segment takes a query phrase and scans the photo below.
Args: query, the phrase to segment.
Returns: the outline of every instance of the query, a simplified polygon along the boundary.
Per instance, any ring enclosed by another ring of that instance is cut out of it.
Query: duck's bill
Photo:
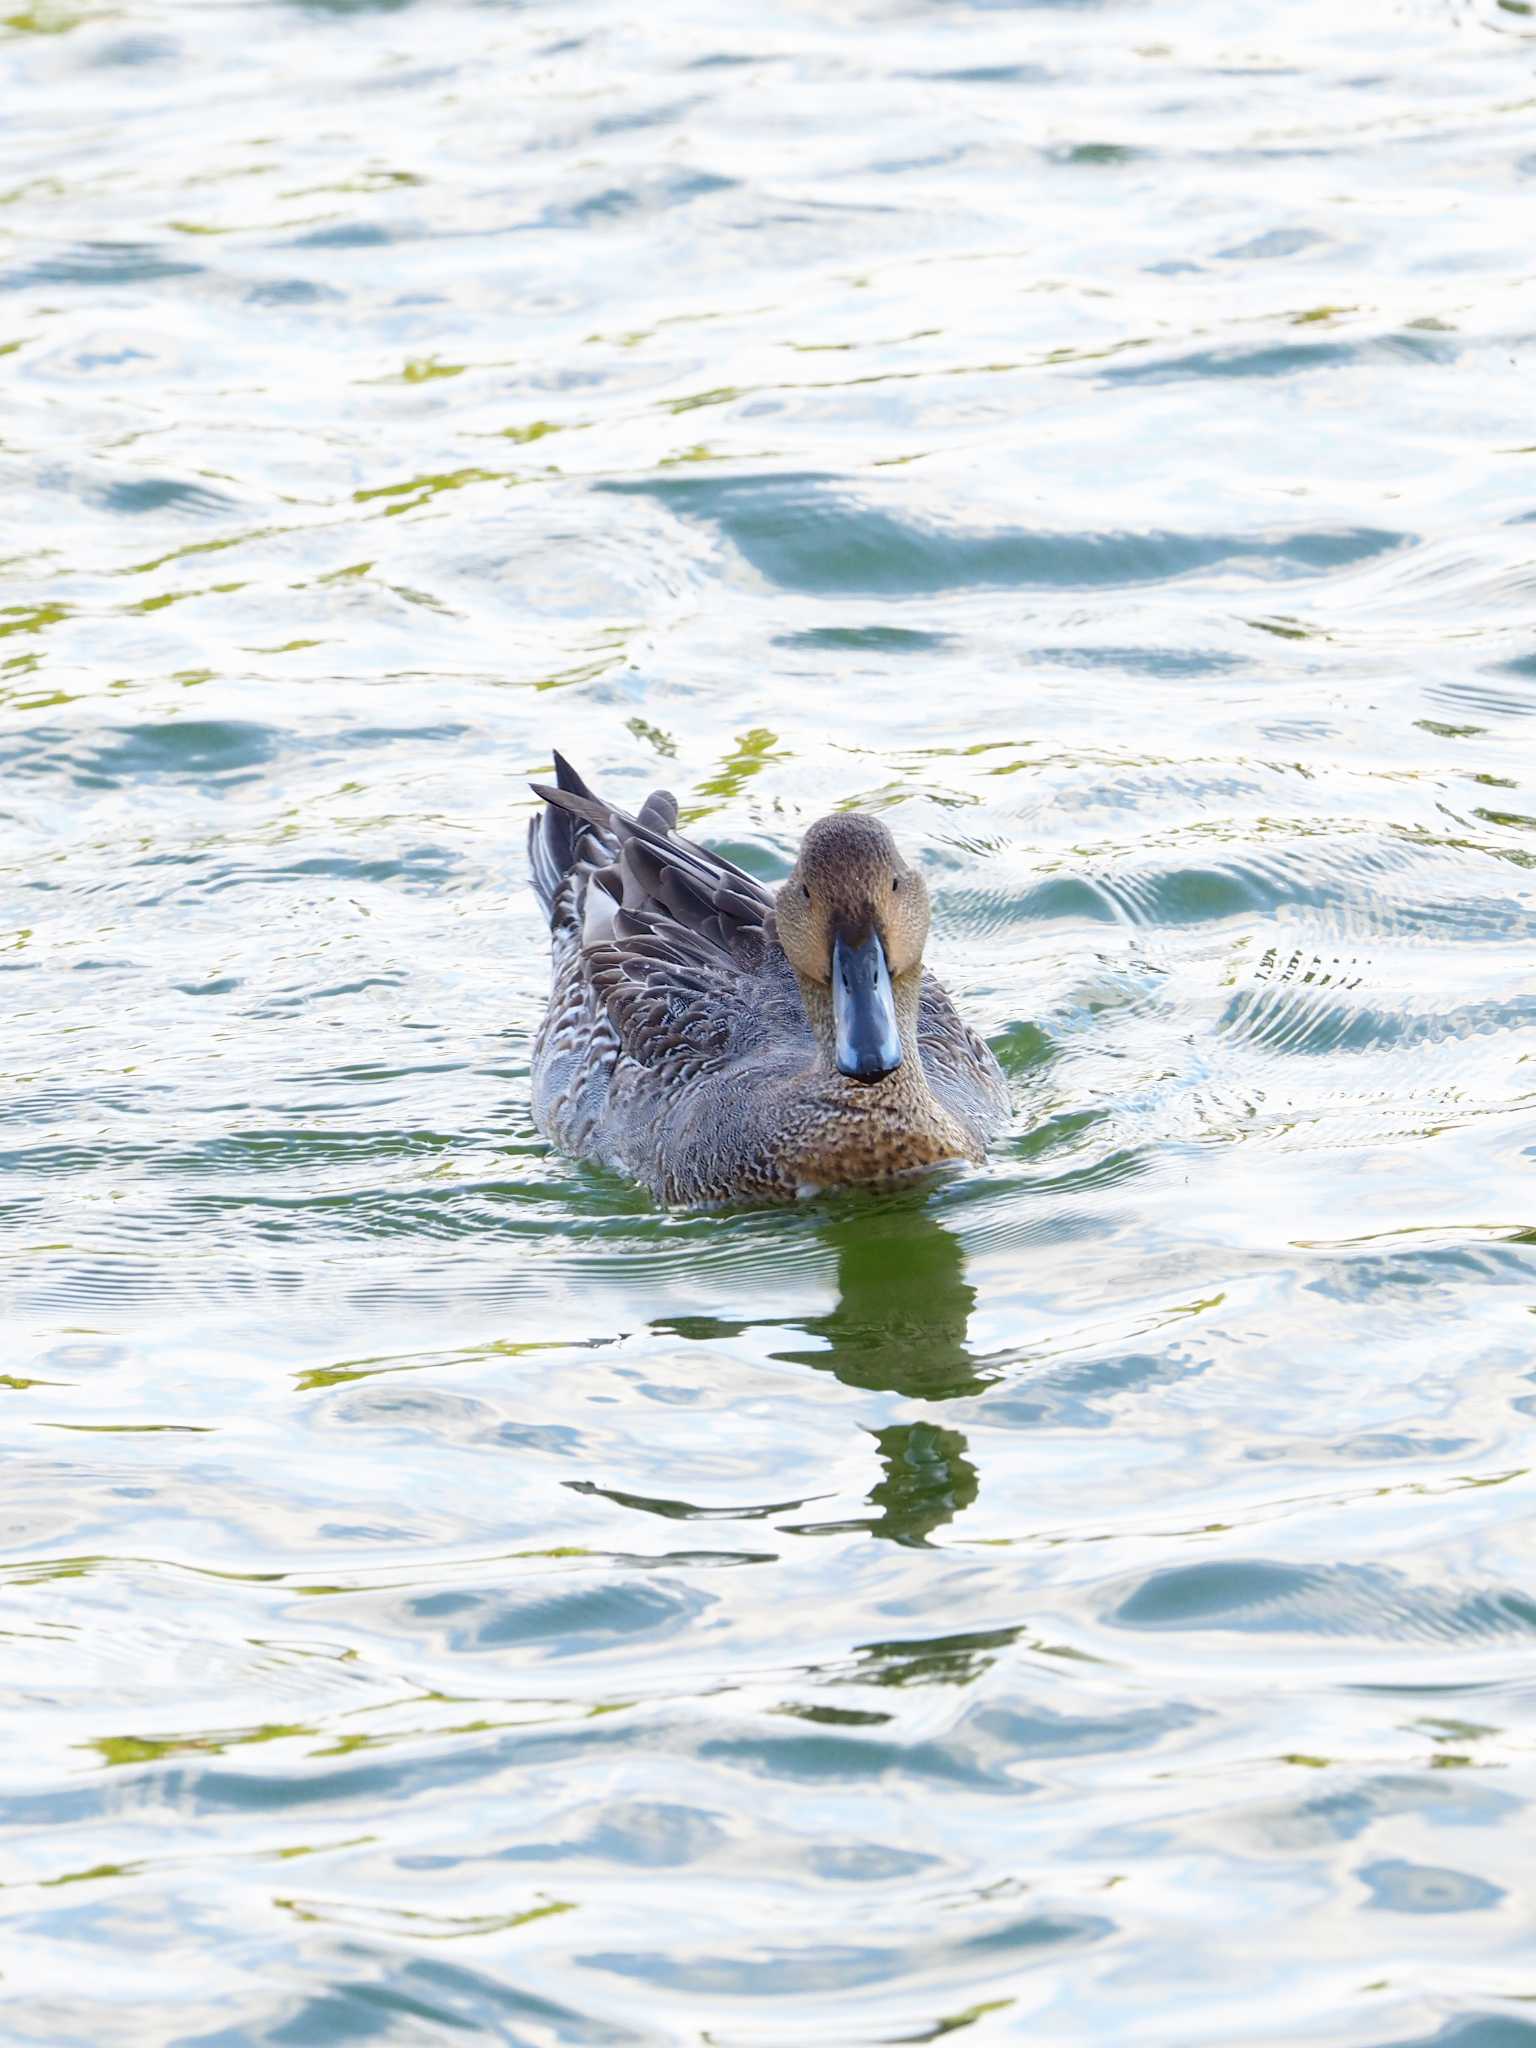
[[[839,1072],[854,1079],[875,1080],[891,1072],[901,1064],[902,1048],[885,952],[878,934],[873,931],[857,943],[839,934],[833,943],[832,984],[836,1055]]]

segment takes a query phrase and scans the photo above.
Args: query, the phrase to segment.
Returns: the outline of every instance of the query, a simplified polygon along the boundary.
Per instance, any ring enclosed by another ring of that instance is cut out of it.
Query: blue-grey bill
[[[901,1065],[902,1049],[886,957],[880,937],[873,931],[857,944],[836,936],[833,949],[832,982],[837,1065],[845,1076],[869,1080],[883,1076]]]

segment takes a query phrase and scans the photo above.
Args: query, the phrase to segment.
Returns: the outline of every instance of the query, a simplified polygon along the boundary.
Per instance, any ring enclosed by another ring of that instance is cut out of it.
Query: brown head
[[[848,1077],[874,1081],[898,1068],[903,1058],[897,999],[904,995],[916,1002],[929,923],[929,897],[921,874],[906,863],[887,828],[877,818],[842,813],[819,820],[808,830],[795,866],[776,898],[776,930],[785,953],[804,987],[830,993],[837,1067]]]

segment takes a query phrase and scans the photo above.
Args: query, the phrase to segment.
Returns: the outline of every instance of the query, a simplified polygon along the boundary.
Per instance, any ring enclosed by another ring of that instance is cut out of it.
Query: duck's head
[[[903,1047],[898,1011],[903,997],[915,1008],[930,917],[928,894],[921,874],[906,863],[884,824],[868,816],[848,814],[819,819],[806,834],[795,867],[777,895],[776,921],[779,940],[804,989],[829,995],[834,1059],[840,1073],[866,1082],[880,1079],[902,1065]]]

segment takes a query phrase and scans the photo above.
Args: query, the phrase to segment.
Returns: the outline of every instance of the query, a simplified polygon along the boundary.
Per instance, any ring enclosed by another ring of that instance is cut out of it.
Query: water
[[[0,26],[0,461],[7,511],[0,613],[3,1371],[3,1981],[7,2040],[56,2044],[792,2044],[918,2041],[1531,2048],[1535,1683],[1536,491],[1531,414],[1536,23],[1525,0],[1233,5],[613,7],[41,1]],[[557,745],[617,797],[674,786],[697,833],[777,877],[809,818],[843,801],[881,809],[934,887],[937,965],[1014,1077],[1016,1126],[988,1167],[914,1195],[826,1199],[789,1214],[658,1215],[637,1192],[547,1153],[528,1120],[527,1060],[547,963],[522,857],[528,790]]]

